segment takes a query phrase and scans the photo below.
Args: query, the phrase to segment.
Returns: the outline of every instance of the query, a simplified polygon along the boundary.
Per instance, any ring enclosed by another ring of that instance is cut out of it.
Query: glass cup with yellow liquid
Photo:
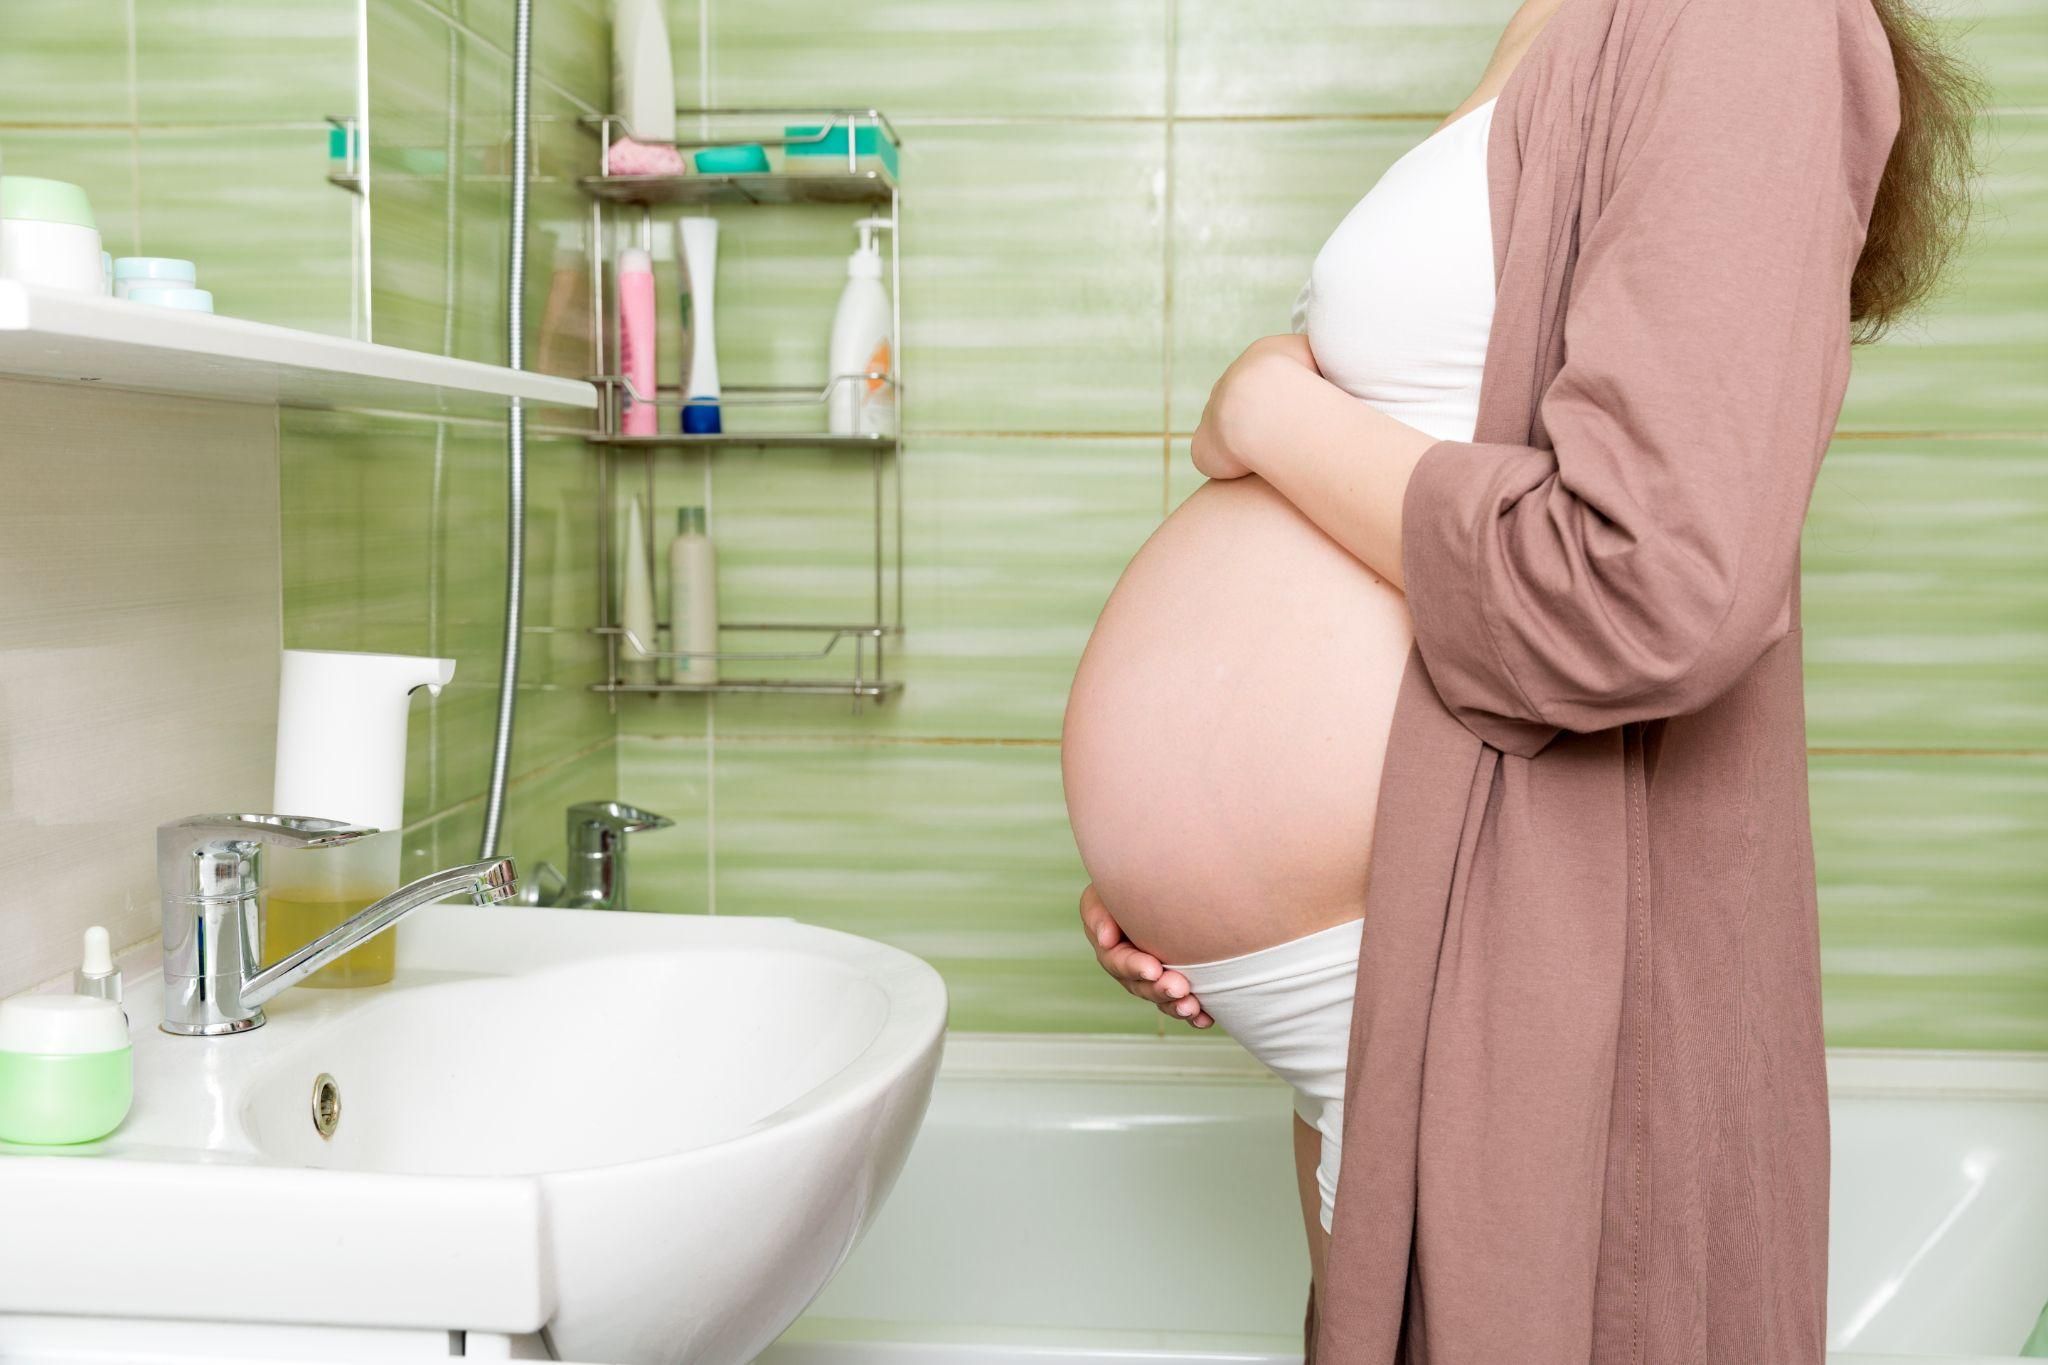
[[[331,930],[399,886],[402,837],[394,831],[328,849],[265,849],[264,854],[267,887],[262,959],[266,964]],[[317,988],[353,988],[388,983],[395,975],[396,933],[388,930],[336,959],[299,984]]]

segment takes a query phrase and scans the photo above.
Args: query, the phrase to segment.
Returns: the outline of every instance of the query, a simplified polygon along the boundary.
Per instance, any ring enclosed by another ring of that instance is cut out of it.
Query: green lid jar
[[[42,994],[0,1000],[0,1142],[35,1145],[69,1145],[101,1139],[120,1125],[132,1103],[132,1050],[123,1009],[111,1000],[79,995]]]
[[[81,187],[73,183],[31,176],[0,176],[0,219],[52,222],[96,229],[96,222],[87,196]]]

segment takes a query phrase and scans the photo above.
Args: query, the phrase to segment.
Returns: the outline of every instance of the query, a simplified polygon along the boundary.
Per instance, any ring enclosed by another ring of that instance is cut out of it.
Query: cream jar
[[[66,182],[27,176],[0,176],[0,278],[36,286],[102,296],[106,291],[106,274],[101,242],[87,196],[79,186]]]
[[[0,1142],[37,1145],[66,1145],[93,1141],[112,1132],[124,1120],[133,1098],[132,1053],[127,1023],[119,1003],[86,995],[36,994],[0,1000]]]

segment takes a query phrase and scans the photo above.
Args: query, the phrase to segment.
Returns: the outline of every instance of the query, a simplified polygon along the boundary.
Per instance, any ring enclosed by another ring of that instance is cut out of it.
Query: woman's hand
[[[1237,479],[1255,472],[1253,444],[1261,431],[1270,427],[1273,409],[1299,390],[1302,377],[1319,376],[1307,338],[1297,333],[1264,337],[1247,348],[1229,367],[1213,387],[1192,443],[1193,461],[1198,471],[1213,479]]]
[[[1163,1013],[1201,1029],[1210,1027],[1214,1021],[1202,1010],[1184,975],[1167,969],[1158,959],[1140,950],[1127,939],[1091,884],[1080,896],[1080,916],[1101,967],[1135,997],[1154,1003]]]

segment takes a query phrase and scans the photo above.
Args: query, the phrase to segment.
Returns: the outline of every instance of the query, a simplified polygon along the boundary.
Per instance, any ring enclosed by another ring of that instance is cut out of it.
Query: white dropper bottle
[[[123,1002],[123,977],[114,964],[109,933],[103,926],[94,925],[84,931],[80,966],[73,973],[73,993],[110,1001],[118,1005]]]

